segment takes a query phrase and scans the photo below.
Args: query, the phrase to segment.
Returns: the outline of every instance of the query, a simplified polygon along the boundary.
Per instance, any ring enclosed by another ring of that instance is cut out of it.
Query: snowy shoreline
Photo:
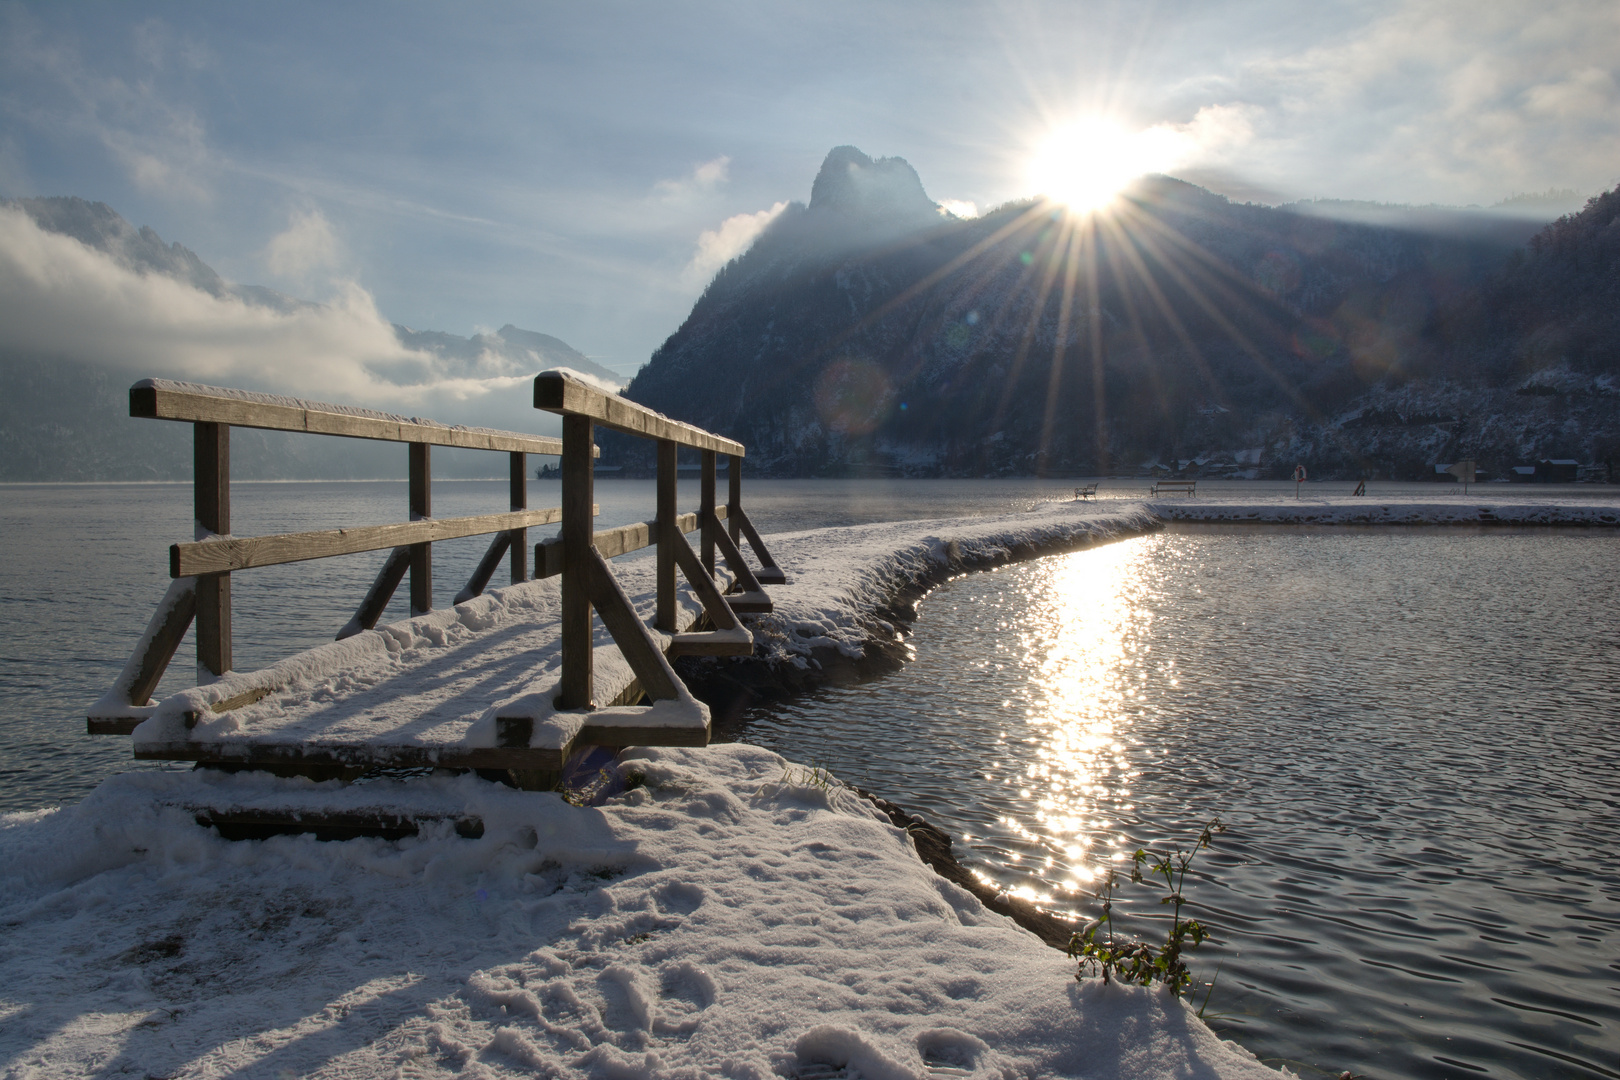
[[[8,1076],[324,1076],[807,1077],[1077,1077],[1277,1076],[1160,990],[1075,982],[1073,963],[929,868],[906,832],[866,799],[756,746],[631,750],[626,762],[645,782],[597,807],[572,806],[555,793],[516,791],[466,774],[344,784],[250,773],[138,772],[110,778],[79,805],[0,817],[0,1053]],[[918,596],[952,575],[1153,530],[1163,519],[1286,523],[1300,506],[1221,503],[1197,505],[1124,503],[1046,503],[1025,514],[950,522],[909,522],[772,536],[771,547],[793,583],[772,589],[777,611],[759,620],[762,660],[803,673],[836,656],[853,665],[884,635],[897,639]],[[352,710],[388,705],[393,688],[417,695],[375,716],[374,735],[412,709],[428,709],[446,739],[477,732],[467,688],[506,662],[543,681],[551,656],[525,624],[553,613],[555,581],[527,583],[387,630],[396,648],[373,648],[340,674],[316,665],[263,702],[237,712],[231,736],[250,738],[257,723],[306,730],[345,701]],[[425,822],[417,837],[320,842],[307,835],[234,843],[196,825],[187,806],[292,803],[329,813],[388,811]],[[1608,524],[1609,507],[1566,506],[1500,524]],[[638,605],[650,600],[650,564],[626,563],[622,576]],[[1301,524],[1355,524],[1339,499]],[[1405,523],[1474,524],[1404,504]],[[457,819],[480,820],[476,839],[456,834]]]

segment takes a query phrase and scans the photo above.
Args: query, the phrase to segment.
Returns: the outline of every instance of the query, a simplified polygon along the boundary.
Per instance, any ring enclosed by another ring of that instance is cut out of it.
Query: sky
[[[1054,130],[1081,139],[1078,155],[1150,146],[1140,163],[1257,202],[1321,197],[1407,203],[1482,204],[1557,187],[1594,195],[1620,181],[1620,5],[1611,0],[1287,2],[861,2],[480,3],[0,3],[0,196],[80,195],[189,247],[227,278],[333,304],[331,349],[342,351],[348,330],[372,349],[386,320],[465,335],[510,323],[554,335],[628,377],[680,323],[710,277],[790,200],[805,201],[820,161],[837,144],[910,161],[931,197],[966,215],[1036,193],[1038,152]],[[18,317],[78,256],[55,250],[29,266],[15,253],[40,241],[12,235],[0,278]],[[166,315],[108,328],[108,339],[144,333],[161,356]],[[131,312],[158,301],[98,278]],[[229,332],[210,322],[213,348],[229,348]],[[242,325],[264,351],[263,318]],[[228,380],[230,363],[198,368]]]

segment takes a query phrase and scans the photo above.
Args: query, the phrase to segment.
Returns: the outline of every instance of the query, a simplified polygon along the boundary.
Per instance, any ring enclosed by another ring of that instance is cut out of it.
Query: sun
[[[1107,119],[1083,118],[1052,129],[1037,146],[1027,166],[1027,179],[1035,192],[1078,213],[1089,213],[1104,207],[1138,176],[1163,169],[1164,148],[1157,129],[1132,132]]]

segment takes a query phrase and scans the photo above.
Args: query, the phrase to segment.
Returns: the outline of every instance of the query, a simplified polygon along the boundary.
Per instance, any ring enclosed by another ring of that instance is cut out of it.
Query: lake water
[[[1620,648],[1620,538],[1606,531],[1274,529],[1181,529],[952,581],[923,602],[914,663],[889,677],[755,712],[719,737],[751,739],[870,788],[941,823],[985,877],[1066,910],[1084,910],[1098,862],[1146,845],[1185,844],[1210,814],[1232,826],[1197,863],[1190,897],[1219,938],[1193,957],[1204,981],[1220,970],[1210,1008],[1222,1033],[1305,1075],[1620,1077],[1620,707],[1613,670]],[[76,800],[107,775],[136,766],[126,740],[83,735],[83,709],[111,683],[167,584],[166,545],[190,537],[190,485],[3,485],[0,501],[0,811]],[[750,481],[744,494],[764,533],[868,521],[999,513],[1066,496],[1074,481]],[[384,556],[377,553],[236,574],[236,666],[248,670],[327,640],[347,620]],[[397,521],[406,502],[404,482],[236,484],[233,514],[238,535]],[[436,483],[435,512],[447,516],[504,510],[505,481]],[[603,527],[652,516],[651,483],[599,483]],[[483,539],[435,545],[436,594],[446,604],[483,551]],[[1156,910],[1128,883],[1117,897],[1125,926],[1141,929]],[[1238,500],[1290,485],[1200,483],[1200,498]],[[1544,499],[1549,489],[1485,487],[1474,497]],[[195,658],[184,647],[163,690],[186,686]],[[555,505],[556,484],[534,482],[530,505]],[[1104,484],[1104,493],[1145,495],[1144,482]],[[1612,489],[1584,487],[1558,493],[1612,501]],[[696,487],[683,482],[682,507],[696,503]],[[404,589],[384,619],[404,616]]]
[[[1143,848],[1186,847],[1216,813],[1231,826],[1196,863],[1189,896],[1219,939],[1194,955],[1201,984],[1219,974],[1209,1007],[1222,1034],[1304,1075],[1557,1077],[1620,1076],[1620,658],[1620,536],[1585,532],[1249,527],[1179,529],[955,580],[922,604],[914,662],[895,675],[752,712],[725,736],[760,743],[880,793],[942,825],[988,880],[1059,909],[1093,914],[1098,866]],[[1154,893],[1126,882],[1115,897],[1122,928],[1164,938]]]

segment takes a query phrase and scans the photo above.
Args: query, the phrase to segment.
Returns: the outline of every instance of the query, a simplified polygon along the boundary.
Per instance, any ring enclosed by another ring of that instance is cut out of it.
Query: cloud
[[[713,192],[729,180],[729,167],[731,160],[729,156],[721,155],[695,166],[690,174],[681,178],[661,180],[654,185],[654,189],[663,200],[673,202],[686,200],[696,196]]]
[[[66,133],[89,138],[100,144],[137,188],[143,192],[196,201],[210,198],[209,178],[216,168],[203,121],[194,108],[172,101],[158,86],[165,69],[193,70],[203,62],[197,47],[186,40],[173,40],[152,20],[136,29],[133,52],[141,70],[135,78],[121,77],[86,64],[76,49],[46,37],[26,14],[13,7],[6,12],[0,37],[5,43],[0,55],[14,79],[29,86],[29,93],[4,99],[5,112],[14,120],[55,135]]]
[[[319,210],[293,212],[287,230],[272,238],[264,254],[265,264],[271,273],[283,278],[304,281],[314,272],[333,268],[338,254],[338,244],[329,221]]]
[[[942,199],[937,201],[942,211],[958,218],[967,219],[979,217],[979,210],[975,203],[970,201],[947,199]]]
[[[778,201],[771,208],[751,213],[738,214],[726,219],[717,229],[703,231],[698,238],[695,254],[683,272],[683,278],[690,283],[706,281],[719,269],[732,259],[746,251],[759,235],[788,205],[786,201]]]
[[[1228,76],[1186,90],[1204,97],[1204,106],[1186,129],[1201,149],[1192,164],[1234,164],[1238,147],[1250,178],[1308,195],[1334,195],[1402,201],[1495,202],[1511,191],[1573,186],[1594,192],[1620,178],[1613,149],[1620,136],[1620,65],[1612,44],[1620,38],[1620,5],[1571,0],[1546,0],[1533,9],[1450,0],[1407,0],[1319,44],[1294,51],[1251,57]]]
[[[218,297],[162,274],[137,272],[70,237],[41,230],[22,210],[0,206],[0,356],[66,359],[137,377],[167,377],[405,412],[422,411],[436,419],[534,429],[533,409],[523,386],[530,376],[469,371],[451,359],[404,347],[368,292],[353,282],[341,283],[331,302],[282,310],[253,304],[232,296]]]

